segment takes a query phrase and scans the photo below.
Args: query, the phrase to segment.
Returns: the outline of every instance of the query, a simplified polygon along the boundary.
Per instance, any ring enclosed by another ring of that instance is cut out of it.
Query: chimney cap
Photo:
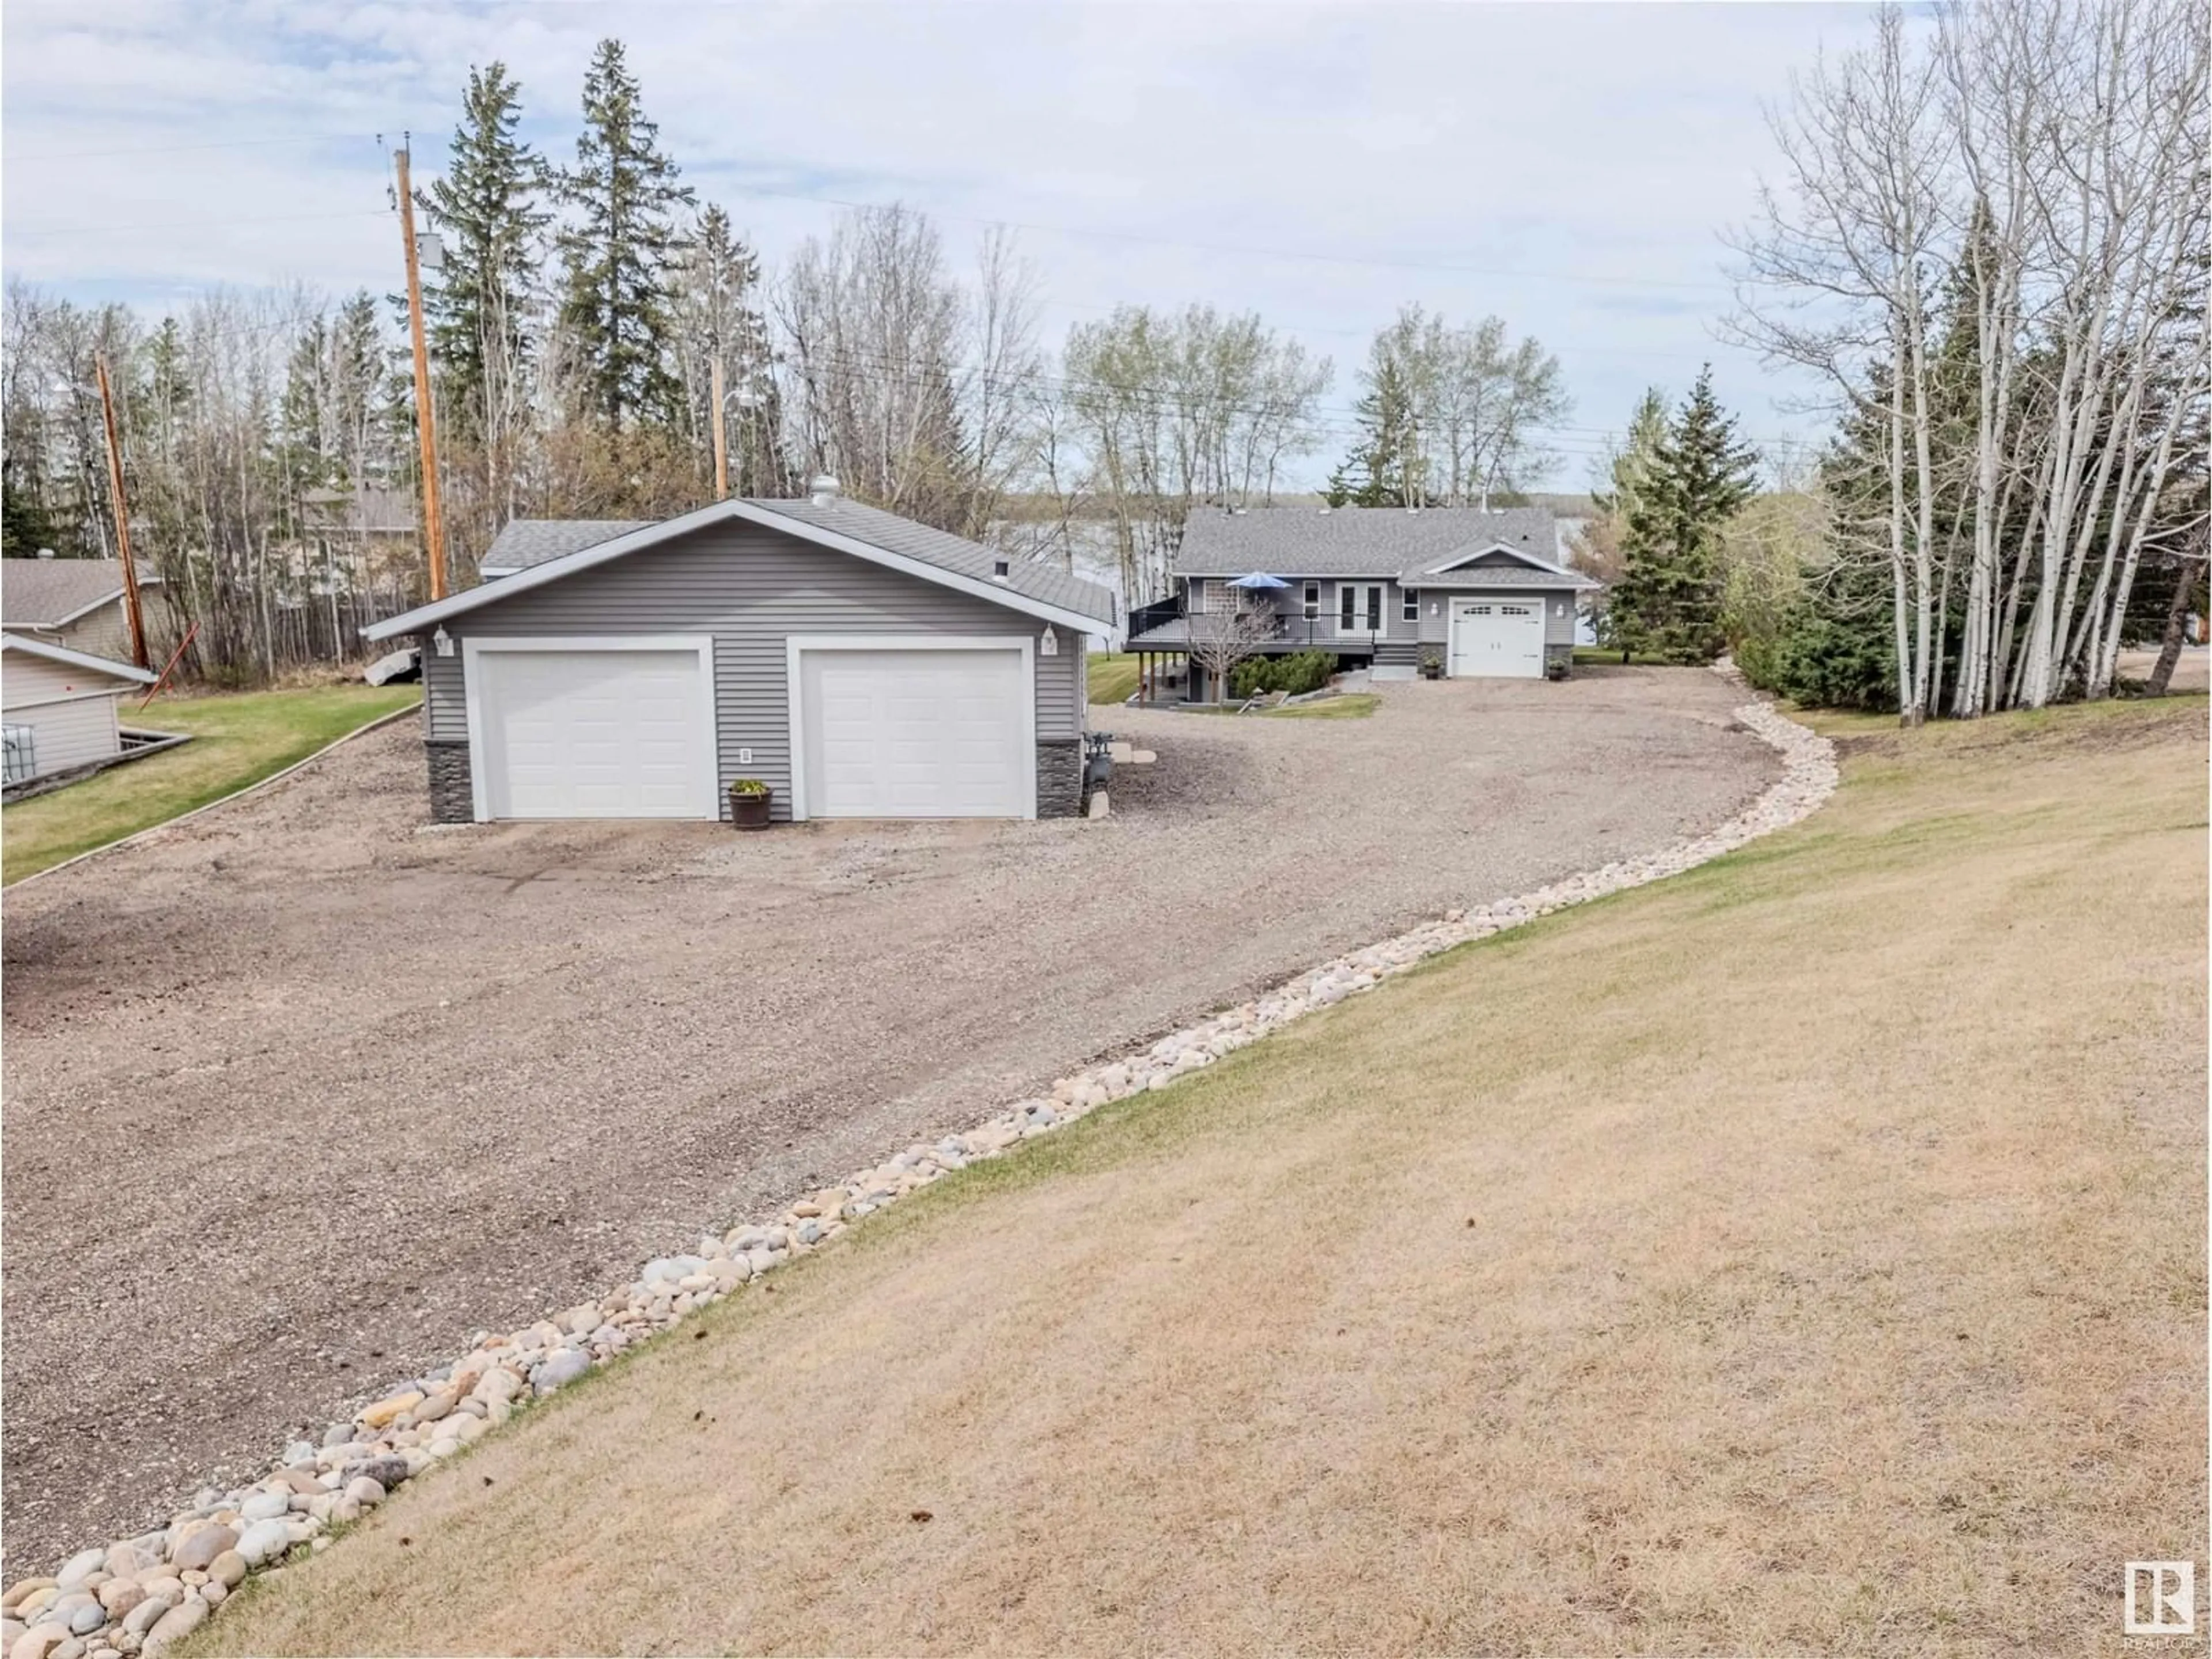
[[[827,473],[816,475],[810,483],[811,499],[816,506],[828,506],[838,500],[841,491],[839,479]]]

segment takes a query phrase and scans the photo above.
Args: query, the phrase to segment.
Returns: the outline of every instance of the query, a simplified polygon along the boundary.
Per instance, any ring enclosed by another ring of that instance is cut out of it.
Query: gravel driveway
[[[1713,824],[1741,807],[1776,771],[1770,752],[1729,720],[1741,694],[1705,671],[1611,670],[1560,684],[1490,682],[1390,685],[1374,719],[1331,722],[1095,710],[1097,722],[1157,747],[1157,766],[1122,769],[1105,823],[821,824],[747,837],[702,824],[516,824],[422,834],[422,757],[411,722],[370,736],[260,796],[9,893],[5,908],[5,1534],[10,1578],[147,1525],[209,1478],[258,1474],[289,1435],[458,1352],[477,1328],[511,1328],[627,1276],[638,1261],[924,1137],[964,1127],[1065,1072],[1454,904],[1498,897]]]

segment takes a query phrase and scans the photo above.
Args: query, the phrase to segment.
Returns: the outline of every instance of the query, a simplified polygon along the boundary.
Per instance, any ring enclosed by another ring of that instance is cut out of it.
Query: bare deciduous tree
[[[1254,596],[1231,587],[1220,593],[1219,603],[1207,604],[1201,591],[1187,610],[1190,661],[1206,674],[1213,702],[1224,701],[1235,667],[1260,653],[1263,645],[1279,637],[1280,624],[1273,607]]]
[[[1931,37],[1916,33],[1901,11],[1881,14],[1875,43],[1802,77],[1772,125],[1784,158],[1782,187],[1763,189],[1760,222],[1738,242],[1747,261],[1736,331],[1772,355],[1825,375],[1834,407],[1883,430],[1899,704],[1908,724],[1942,707],[1943,664],[1956,658],[1948,706],[1960,715],[2109,690],[2136,571],[2207,397],[2203,291],[2208,206],[2205,11],[2154,0],[2018,0],[2004,6],[1947,6]],[[1955,317],[1950,362],[1939,361],[1931,296],[1948,279]],[[1970,429],[1959,440],[1937,429],[1961,372]],[[2002,543],[2019,516],[2008,573]]]

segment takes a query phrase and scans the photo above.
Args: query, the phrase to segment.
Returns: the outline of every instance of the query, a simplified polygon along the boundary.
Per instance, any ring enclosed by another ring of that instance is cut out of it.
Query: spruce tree
[[[1611,461],[1608,471],[1611,490],[1592,492],[1592,501],[1598,512],[1625,522],[1638,503],[1655,454],[1667,434],[1668,420],[1663,395],[1656,386],[1648,388],[1638,403],[1628,427],[1626,443]]]
[[[1734,417],[1725,415],[1712,395],[1708,364],[1656,451],[1625,530],[1623,576],[1610,595],[1607,614],[1612,637],[1627,653],[1640,651],[1684,662],[1711,660],[1726,645],[1721,624],[1723,579],[1719,556],[1722,528],[1750,496],[1753,456],[1735,437]]]
[[[549,179],[544,161],[515,137],[520,117],[520,88],[500,62],[470,71],[462,123],[453,132],[447,174],[419,194],[430,222],[443,240],[443,268],[425,289],[429,345],[438,374],[440,419],[456,440],[483,439],[495,420],[495,403],[509,398],[533,344],[527,326],[537,238],[551,216],[541,197]]]
[[[1333,493],[1340,489],[1350,504],[1359,507],[1417,506],[1427,504],[1413,392],[1394,356],[1384,356],[1369,376],[1369,388],[1354,407],[1361,436],[1331,481]]]
[[[657,149],[658,126],[644,116],[638,82],[628,70],[620,41],[602,40],[584,82],[584,130],[577,143],[577,167],[562,177],[562,194],[577,218],[558,238],[567,269],[562,320],[574,334],[583,358],[589,405],[611,428],[620,430],[641,417],[661,417],[680,408],[681,392],[668,372],[670,260],[682,246],[678,214],[695,201],[695,192],[677,182],[679,169]]]
[[[688,359],[696,366],[694,398],[710,399],[713,362],[721,362],[728,416],[732,487],[740,495],[769,493],[781,488],[784,470],[773,458],[775,434],[780,427],[769,364],[766,320],[752,300],[760,276],[757,255],[736,236],[726,210],[711,203],[703,210],[678,269],[676,309]],[[702,403],[696,404],[702,429],[712,416]]]

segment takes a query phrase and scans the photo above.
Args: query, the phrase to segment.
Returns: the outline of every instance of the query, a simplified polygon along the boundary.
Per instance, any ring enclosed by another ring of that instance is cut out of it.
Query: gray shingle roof
[[[1559,549],[1554,516],[1547,509],[1525,508],[1485,512],[1472,508],[1430,509],[1274,507],[1250,509],[1231,514],[1207,508],[1194,512],[1186,525],[1176,566],[1178,574],[1231,576],[1261,571],[1282,576],[1392,576],[1423,570],[1500,544],[1555,565]]]
[[[1036,561],[1009,555],[939,530],[842,497],[819,507],[810,498],[790,500],[752,499],[748,505],[821,529],[848,536],[876,547],[984,581],[996,581],[1030,599],[1111,623],[1116,618],[1112,591]],[[994,576],[995,562],[1004,559],[1009,567],[1004,579]]]
[[[1493,565],[1420,576],[1412,579],[1422,590],[1464,588],[1472,589],[1510,588],[1555,589],[1570,586],[1578,589],[1595,589],[1601,585],[1574,572]]]
[[[1113,591],[1042,563],[1007,554],[876,508],[841,497],[818,507],[811,499],[748,498],[745,505],[817,530],[831,532],[898,555],[1009,589],[1027,598],[1112,623],[1117,618]],[[514,574],[647,527],[655,521],[516,520],[502,529],[480,562],[484,573]],[[1005,578],[994,575],[995,563],[1004,558],[1009,566]]]
[[[509,522],[499,533],[480,562],[483,569],[513,572],[577,551],[641,528],[653,520],[517,520]]]
[[[0,559],[0,620],[9,626],[21,628],[51,627],[92,605],[119,596],[123,588],[119,561],[100,559]],[[159,578],[142,573],[141,586],[158,585]]]

